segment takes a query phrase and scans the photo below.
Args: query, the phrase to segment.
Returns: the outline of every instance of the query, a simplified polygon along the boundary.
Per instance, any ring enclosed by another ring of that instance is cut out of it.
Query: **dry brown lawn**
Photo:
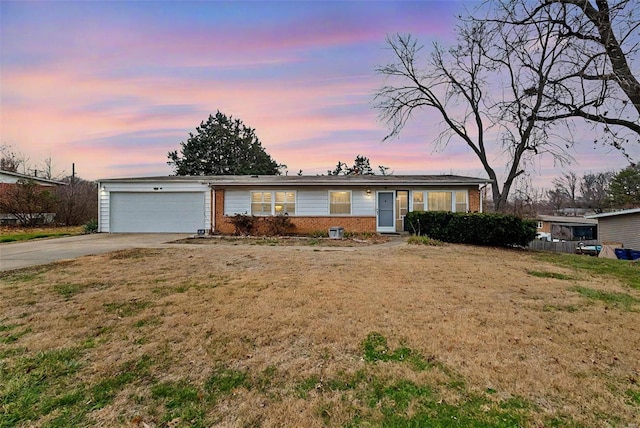
[[[112,391],[112,397],[100,406],[80,411],[79,424],[110,426],[308,426],[381,425],[393,407],[408,420],[426,407],[450,406],[464,413],[472,401],[479,403],[477,413],[492,416],[502,403],[522,403],[511,411],[522,426],[640,426],[640,305],[623,307],[590,300],[570,289],[578,286],[640,298],[640,290],[631,289],[610,278],[595,276],[537,261],[534,255],[521,251],[450,245],[440,247],[414,246],[396,238],[385,244],[351,247],[252,245],[216,240],[217,245],[187,245],[164,249],[129,250],[14,272],[0,277],[0,325],[18,337],[0,343],[0,372],[17,376],[21,361],[57,349],[78,349],[78,370],[60,379],[66,389],[89,388],[121,374],[128,363],[146,361],[145,369]],[[373,331],[387,339],[389,353],[404,346],[430,366],[421,370],[401,361],[367,361],[362,345]],[[400,384],[429,388],[430,404],[417,393],[404,404],[400,398],[390,399],[384,385],[398,389]],[[207,388],[216,372],[242,376],[230,388]],[[41,427],[58,419],[64,411],[55,409],[20,424]],[[190,400],[177,398],[157,386],[195,391]],[[568,279],[543,278],[530,275],[531,270],[568,275]],[[197,410],[195,417],[180,412],[187,404]],[[88,391],[76,408],[95,398]]]

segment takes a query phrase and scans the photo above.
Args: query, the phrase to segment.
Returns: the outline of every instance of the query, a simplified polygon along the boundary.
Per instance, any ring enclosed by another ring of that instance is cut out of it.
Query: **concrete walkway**
[[[169,246],[172,241],[193,236],[188,234],[92,234],[86,235],[58,238],[6,243],[0,244],[0,271],[10,270],[50,263],[55,261],[72,259],[82,256],[100,254],[118,250],[133,248],[156,248]]]

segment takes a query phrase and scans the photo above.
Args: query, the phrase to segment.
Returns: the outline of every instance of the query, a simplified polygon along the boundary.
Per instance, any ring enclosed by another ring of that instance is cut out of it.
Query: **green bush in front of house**
[[[407,214],[404,221],[408,226],[408,231],[416,235],[427,236],[434,239],[446,242],[488,246],[500,246],[504,247],[517,246],[525,246],[536,237],[536,226],[535,222],[522,219],[512,215],[489,213],[456,213],[440,211],[427,212],[415,211]]]

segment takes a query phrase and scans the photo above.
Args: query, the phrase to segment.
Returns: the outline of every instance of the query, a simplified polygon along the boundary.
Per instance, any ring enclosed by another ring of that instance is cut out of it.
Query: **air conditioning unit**
[[[329,238],[334,239],[343,239],[344,235],[344,228],[340,227],[331,227],[329,230]]]

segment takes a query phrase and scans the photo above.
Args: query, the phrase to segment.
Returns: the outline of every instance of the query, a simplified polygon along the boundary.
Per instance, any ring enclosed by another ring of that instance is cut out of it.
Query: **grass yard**
[[[129,250],[0,274],[0,427],[18,426],[241,427],[266,426],[512,427],[587,426],[638,426],[640,418],[640,264],[615,261],[593,267],[596,259],[444,244],[411,245],[398,241],[358,247],[325,247],[318,245],[252,245],[218,239],[214,245],[189,245],[164,249]]]
[[[27,228],[12,226],[0,226],[0,243],[30,240],[35,239],[48,238],[66,236],[78,235],[82,234],[84,230],[83,226],[59,227],[55,227],[51,226]]]

